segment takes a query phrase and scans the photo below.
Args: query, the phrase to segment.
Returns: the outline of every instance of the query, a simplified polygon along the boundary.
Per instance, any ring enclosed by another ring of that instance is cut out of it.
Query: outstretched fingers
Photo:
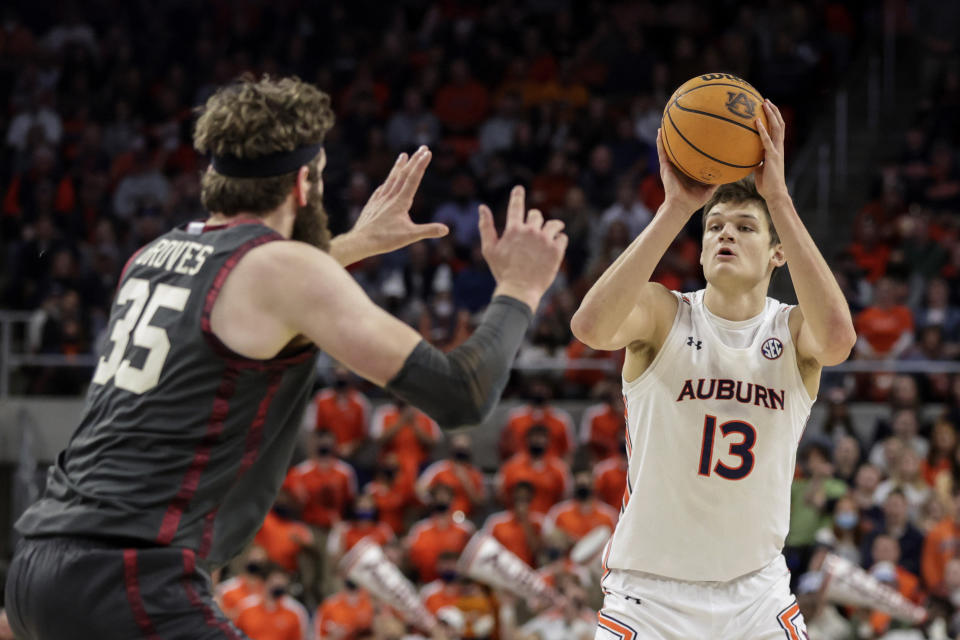
[[[521,226],[524,221],[524,188],[518,184],[511,191],[507,211],[506,228],[512,228]]]
[[[479,205],[479,215],[478,226],[481,243],[481,251],[484,255],[496,245],[498,241],[497,233],[495,227],[492,211],[485,205]]]

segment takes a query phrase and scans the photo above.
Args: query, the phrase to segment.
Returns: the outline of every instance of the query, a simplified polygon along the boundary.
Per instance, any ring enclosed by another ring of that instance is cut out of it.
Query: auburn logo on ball
[[[756,118],[756,102],[747,97],[746,93],[740,92],[727,92],[728,99],[725,106],[732,113],[740,117],[748,119],[752,119]]]

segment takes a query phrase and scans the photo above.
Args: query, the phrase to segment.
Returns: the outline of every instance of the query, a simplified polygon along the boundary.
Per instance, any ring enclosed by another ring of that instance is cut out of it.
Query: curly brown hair
[[[258,80],[250,74],[245,74],[232,83],[217,90],[199,110],[200,114],[194,132],[194,146],[201,154],[228,155],[250,159],[311,144],[320,144],[334,122],[329,96],[312,85],[295,77],[275,78],[265,75]],[[240,212],[265,213],[278,207],[295,186],[297,172],[267,178],[239,178],[223,176],[211,168],[203,174],[201,181],[201,201],[208,211],[232,216]],[[318,159],[311,162],[311,179],[316,180]]]
[[[770,234],[770,247],[780,243],[780,239],[765,201],[757,189],[753,175],[752,174],[735,182],[721,185],[703,207],[702,221],[705,223],[707,217],[714,206],[719,203],[732,201],[737,203],[756,202],[764,212]]]

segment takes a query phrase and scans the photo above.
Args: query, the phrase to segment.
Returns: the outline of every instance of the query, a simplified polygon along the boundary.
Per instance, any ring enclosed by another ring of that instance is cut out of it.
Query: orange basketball
[[[696,181],[711,184],[721,184],[733,182],[751,173],[763,158],[763,146],[755,122],[758,117],[767,126],[762,97],[749,83],[733,75],[721,73],[711,73],[696,77],[679,86],[668,102],[662,120],[662,138],[669,160],[682,172]]]

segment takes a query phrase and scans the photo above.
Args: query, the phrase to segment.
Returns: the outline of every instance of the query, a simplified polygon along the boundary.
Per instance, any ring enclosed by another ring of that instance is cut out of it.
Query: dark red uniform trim
[[[156,541],[160,544],[169,545],[175,537],[183,513],[197,489],[203,471],[209,462],[211,450],[216,443],[223,430],[223,426],[229,410],[229,403],[235,391],[235,384],[239,371],[236,367],[230,366],[225,371],[217,390],[205,435],[200,441],[195,451],[193,459],[184,476],[179,490],[169,505],[163,519]]]
[[[194,573],[196,566],[194,552],[188,549],[182,549],[184,568],[184,575],[182,581],[182,585],[192,606],[202,613],[206,626],[210,628],[218,628],[228,638],[232,640],[242,640],[241,636],[237,635],[231,625],[225,621],[218,619],[213,610],[197,593],[191,582],[191,577]]]
[[[137,549],[124,549],[123,553],[124,567],[124,581],[127,598],[134,616],[135,622],[148,640],[161,640],[157,634],[156,630],[145,609],[140,589],[137,566]]]

